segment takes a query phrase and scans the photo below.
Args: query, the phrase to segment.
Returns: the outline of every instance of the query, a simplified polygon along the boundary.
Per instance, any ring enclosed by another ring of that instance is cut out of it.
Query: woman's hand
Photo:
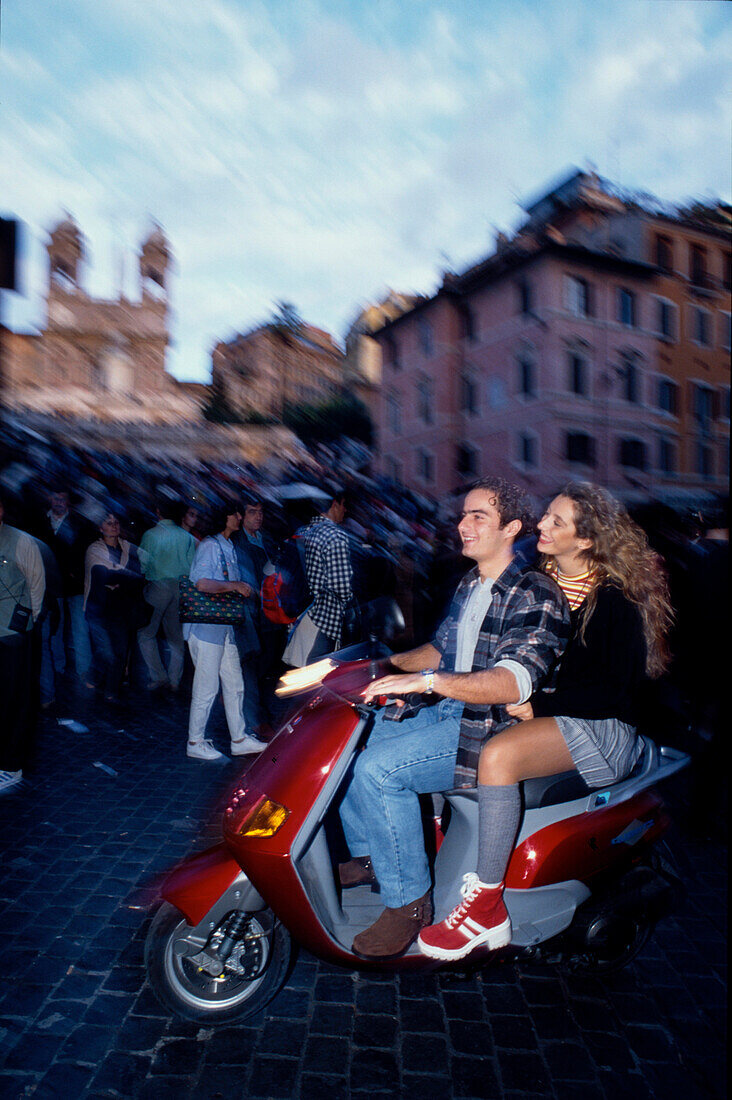
[[[401,696],[415,692],[423,692],[425,688],[425,679],[419,671],[387,676],[371,682],[363,692],[364,701],[369,702],[381,696],[394,695]]]
[[[231,590],[247,598],[253,594],[253,588],[245,582],[241,581],[234,582],[231,582]]]
[[[506,704],[506,710],[510,716],[516,718],[520,721],[527,721],[533,719],[534,714],[531,702]]]

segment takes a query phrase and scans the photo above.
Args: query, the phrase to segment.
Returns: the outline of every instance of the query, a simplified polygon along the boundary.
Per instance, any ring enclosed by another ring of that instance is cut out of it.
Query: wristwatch
[[[434,690],[434,685],[435,669],[424,669],[419,673],[425,680],[426,685],[423,694],[432,694]]]

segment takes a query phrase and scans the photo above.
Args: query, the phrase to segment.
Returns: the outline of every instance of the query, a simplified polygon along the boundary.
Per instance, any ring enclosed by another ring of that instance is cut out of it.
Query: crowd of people
[[[0,444],[0,681],[7,721],[0,745],[0,791],[17,787],[32,749],[34,723],[39,710],[53,714],[60,698],[74,691],[102,697],[108,706],[123,706],[130,696],[146,691],[153,706],[167,693],[190,695],[186,753],[194,761],[213,761],[225,756],[207,735],[214,701],[221,694],[233,756],[261,751],[279,715],[273,689],[283,667],[303,665],[355,638],[367,628],[361,612],[375,597],[395,596],[404,624],[396,648],[433,646],[437,628],[449,618],[452,595],[472,561],[453,522],[463,497],[438,504],[385,480],[375,480],[360,472],[362,456],[323,448],[301,464],[280,460],[260,469],[248,464],[155,461],[73,448],[20,429],[4,431]],[[726,516],[685,516],[649,505],[635,516],[665,564],[676,614],[671,636],[673,691],[692,719],[714,731],[719,717],[716,693],[699,690],[699,631],[721,612],[720,585],[726,584]],[[266,579],[276,577],[288,550],[301,568],[307,600],[296,615],[271,615],[263,597]],[[525,519],[511,541],[513,559],[524,564],[547,552],[544,520],[538,548],[535,524]],[[219,621],[181,612],[181,581],[194,601],[237,604],[235,619]],[[591,596],[596,620],[605,613],[606,594]],[[531,685],[519,678],[521,704],[528,703]],[[706,666],[706,682],[718,680],[718,668]],[[479,766],[476,746],[469,753],[473,772]],[[602,717],[625,722],[627,711]],[[532,722],[542,713],[535,702]]]
[[[301,465],[278,463],[268,470],[230,463],[147,462],[126,456],[73,449],[28,433],[6,431],[0,441],[0,538],[3,548],[0,597],[0,687],[6,700],[14,700],[0,748],[0,789],[17,786],[32,749],[34,720],[39,711],[51,714],[72,692],[98,697],[113,707],[146,690],[153,706],[167,693],[190,692],[187,755],[200,762],[223,758],[206,733],[212,708],[220,692],[234,755],[260,751],[279,712],[273,690],[283,667],[302,664],[358,636],[359,610],[373,597],[399,593],[406,638],[429,632],[440,611],[439,600],[452,571],[462,566],[436,510],[429,502],[363,477],[330,452]],[[307,601],[293,631],[287,618],[267,618],[261,597],[263,583],[286,548],[293,547]],[[182,579],[214,599],[226,593],[241,596],[241,614],[234,624],[182,620],[179,600]],[[339,485],[327,472],[339,467]]]

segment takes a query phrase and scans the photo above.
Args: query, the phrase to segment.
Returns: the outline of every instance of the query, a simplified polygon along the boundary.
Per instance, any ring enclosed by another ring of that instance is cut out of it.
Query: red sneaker
[[[511,939],[511,922],[503,901],[503,883],[497,887],[490,887],[480,881],[476,873],[470,872],[464,876],[461,893],[464,900],[441,922],[422,929],[417,940],[422,953],[430,957],[443,960],[461,959],[477,947],[485,944],[491,951],[507,945]]]

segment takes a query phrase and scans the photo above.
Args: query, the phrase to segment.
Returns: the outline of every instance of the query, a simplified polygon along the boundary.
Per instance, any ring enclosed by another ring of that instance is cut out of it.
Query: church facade
[[[49,265],[45,325],[38,334],[6,333],[3,378],[3,404],[12,409],[83,420],[172,423],[199,417],[199,406],[166,371],[166,353],[169,340],[168,277],[172,260],[169,245],[162,230],[156,225],[140,246],[138,257],[140,295],[135,301],[124,296],[106,300],[90,296],[84,288],[83,273],[86,256],[86,243],[75,221],[68,216],[53,228],[47,246]]]

